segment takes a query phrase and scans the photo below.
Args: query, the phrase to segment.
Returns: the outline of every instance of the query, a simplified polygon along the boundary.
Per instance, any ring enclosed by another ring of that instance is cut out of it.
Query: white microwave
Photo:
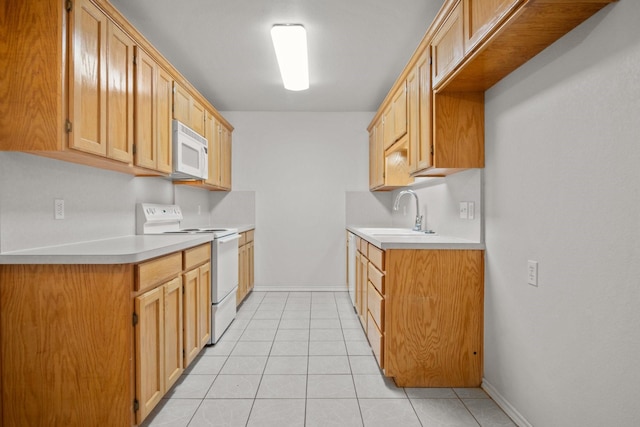
[[[208,140],[187,126],[177,120],[173,120],[172,125],[173,166],[172,179],[207,179],[208,175]]]

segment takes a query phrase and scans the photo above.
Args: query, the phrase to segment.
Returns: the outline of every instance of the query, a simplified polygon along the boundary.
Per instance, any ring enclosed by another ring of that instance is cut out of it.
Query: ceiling
[[[440,0],[133,0],[110,0],[113,5],[220,111],[375,111],[405,66],[444,1]],[[293,92],[283,88],[270,37],[270,28],[277,23],[300,23],[306,27],[309,51],[310,87],[307,91]]]

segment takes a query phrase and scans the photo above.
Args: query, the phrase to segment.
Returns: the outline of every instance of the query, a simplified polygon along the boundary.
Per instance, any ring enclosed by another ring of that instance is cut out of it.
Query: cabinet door
[[[138,423],[142,421],[160,401],[166,390],[164,365],[165,350],[164,335],[164,296],[163,287],[158,287],[134,299],[135,311],[139,320],[135,327],[136,379],[136,398],[139,403],[139,409],[136,413],[136,419]]]
[[[198,334],[198,313],[199,309],[198,302],[198,296],[200,276],[198,268],[188,272],[183,275],[183,336],[184,358],[184,367],[187,368],[197,355],[200,349],[200,342]]]
[[[246,267],[247,261],[247,245],[245,244],[239,247],[238,258],[238,278],[239,282],[237,296],[237,304],[240,304],[246,295],[248,286],[247,285]]]
[[[155,169],[157,165],[157,151],[156,147],[157,127],[156,128],[157,116],[156,99],[157,75],[158,67],[155,61],[141,49],[136,48],[136,60],[135,113],[136,130],[135,131],[135,145],[136,149],[135,158],[135,164],[138,166]]]
[[[220,141],[221,145],[220,150],[220,159],[221,181],[221,187],[226,190],[231,190],[231,169],[232,153],[231,132],[225,126],[221,126],[221,136]]]
[[[205,132],[205,137],[208,141],[208,163],[209,161],[208,170],[208,177],[205,182],[210,185],[218,187],[220,184],[220,125],[214,115],[207,111],[206,113]]]
[[[106,86],[107,60],[106,46],[107,26],[108,18],[95,6],[88,0],[79,0],[73,9],[71,28],[71,53],[72,63],[69,68],[70,94],[70,104],[69,118],[72,123],[72,131],[69,138],[69,144],[71,148],[103,156],[107,155],[106,116],[107,107]]]
[[[174,81],[173,86],[173,118],[179,121],[188,126],[191,126],[191,96],[179,83]]]
[[[182,330],[183,322],[182,311],[183,307],[182,294],[182,279],[178,277],[163,286],[164,296],[164,352],[165,362],[164,366],[165,388],[165,392],[177,381],[184,370],[183,365],[183,353],[182,355],[183,343]]]
[[[369,188],[372,190],[376,188],[378,170],[377,169],[377,160],[378,154],[376,150],[376,127],[374,126],[371,130],[369,134]]]
[[[431,44],[432,48],[433,62],[433,83],[434,89],[456,67],[463,57],[464,49],[462,2],[458,2],[444,22],[442,26],[436,33]]]
[[[195,131],[201,135],[205,136],[205,110],[203,105],[194,99],[192,97],[191,110],[191,122],[190,127]]]
[[[198,296],[198,325],[199,347],[201,349],[207,344],[210,338],[211,334],[211,263],[206,263],[198,269],[199,271]]]
[[[512,9],[523,0],[464,0],[464,40],[465,54],[474,48],[478,42],[494,28],[508,13]]]
[[[412,74],[413,78],[409,92],[409,130],[410,152],[410,173],[420,172],[433,167],[432,152],[432,112],[431,107],[432,101],[431,68],[429,63],[430,53],[430,49],[428,48],[421,55],[416,64],[415,70]]]
[[[247,244],[247,249],[248,271],[247,295],[250,291],[251,292],[254,287],[255,281],[255,275],[254,252],[254,241]]]
[[[107,157],[130,164],[133,160],[133,110],[134,76],[133,69],[134,41],[116,25],[108,20],[107,27],[107,82],[106,93],[107,113],[106,122],[107,128],[106,132],[107,138]]]
[[[395,141],[394,121],[393,112],[393,104],[390,102],[384,110],[382,115],[383,137],[383,151],[390,147]]]
[[[157,152],[157,163],[156,170],[167,173],[172,173],[172,100],[173,78],[168,72],[159,66],[157,76],[156,102],[157,132],[156,142]]]
[[[407,130],[407,87],[405,83],[397,90],[393,97],[393,136],[394,142],[397,141],[406,134]]]

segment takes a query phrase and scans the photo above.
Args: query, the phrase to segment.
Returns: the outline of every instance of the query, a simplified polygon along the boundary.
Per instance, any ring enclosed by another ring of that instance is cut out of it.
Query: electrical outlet
[[[475,217],[475,203],[473,202],[468,202],[468,218],[469,220],[473,220]]]
[[[54,202],[54,219],[59,220],[60,220],[64,219],[65,215],[64,200],[62,199],[55,199]]]
[[[459,215],[460,219],[468,219],[468,202],[460,202],[459,207]]]
[[[534,286],[538,287],[538,262],[536,261],[529,260],[528,263],[528,284]]]

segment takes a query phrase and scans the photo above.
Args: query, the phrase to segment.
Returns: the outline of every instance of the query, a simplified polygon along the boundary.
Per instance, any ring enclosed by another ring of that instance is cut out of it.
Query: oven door
[[[212,287],[211,292],[213,304],[217,304],[238,287],[238,246],[239,234],[235,233],[221,238],[217,238],[213,241],[212,268]]]

